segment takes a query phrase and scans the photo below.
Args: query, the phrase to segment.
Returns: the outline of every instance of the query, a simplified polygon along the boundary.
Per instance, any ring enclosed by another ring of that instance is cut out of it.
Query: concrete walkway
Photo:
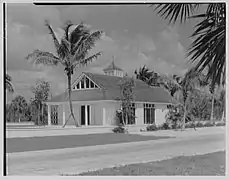
[[[100,126],[96,127],[78,127],[78,128],[71,126],[66,126],[65,128],[59,127],[44,127],[22,128],[6,129],[6,138],[17,138],[22,137],[20,138],[27,137],[39,137],[52,136],[69,135],[90,134],[96,134],[111,133],[114,127],[104,127]],[[192,129],[185,129],[185,131],[181,133],[180,130],[174,131],[176,130],[164,130],[152,132],[140,132],[140,128],[143,128],[141,127],[128,127],[129,132],[131,133],[149,136],[149,135],[160,136],[180,136],[178,135],[184,136],[188,135],[189,136],[196,133],[198,130],[198,133],[208,133],[212,129],[216,130],[215,129],[219,130],[225,127],[222,127],[224,126],[220,127],[215,127],[201,128],[197,128],[197,131],[195,131],[191,128]]]
[[[197,130],[194,134],[191,130],[188,132],[176,132],[176,138],[166,139],[155,141],[149,141],[130,143],[126,143],[109,145],[93,146],[76,148],[66,149],[50,150],[31,152],[13,153],[7,154],[8,175],[54,175],[78,173],[124,164],[129,164],[143,162],[147,162],[172,158],[173,157],[183,155],[188,156],[196,154],[204,154],[219,151],[225,149],[225,128],[205,128]]]

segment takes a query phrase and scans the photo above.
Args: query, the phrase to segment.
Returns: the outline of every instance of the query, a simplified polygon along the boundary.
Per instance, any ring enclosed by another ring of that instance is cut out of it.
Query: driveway
[[[225,128],[209,128],[210,130],[199,129],[195,132],[189,131],[190,137],[187,132],[177,132],[176,138],[163,139],[155,141],[154,140],[107,145],[103,145],[82,147],[62,149],[48,150],[27,152],[13,153],[7,154],[8,175],[56,175],[78,173],[108,167],[125,164],[130,164],[142,162],[146,162],[167,159],[182,155],[188,156],[196,154],[204,154],[218,151],[225,150]]]

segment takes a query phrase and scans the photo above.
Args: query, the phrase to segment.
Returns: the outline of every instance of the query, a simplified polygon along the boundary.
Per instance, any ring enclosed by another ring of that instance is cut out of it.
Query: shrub
[[[204,127],[210,127],[214,126],[214,124],[210,122],[206,122],[204,125]]]
[[[172,128],[168,125],[170,124],[166,122],[162,124],[159,129],[163,130],[167,130]]]
[[[193,128],[197,126],[192,122],[191,122],[187,124],[186,123],[185,128]]]
[[[197,122],[196,125],[196,127],[204,127],[204,124],[200,122]]]
[[[150,125],[149,124],[146,128],[147,131],[157,131],[158,129],[156,125],[154,124]]]
[[[112,131],[115,133],[126,133],[127,131],[127,129],[122,126],[117,126],[119,127],[115,127]]]
[[[225,122],[218,122],[217,121],[216,126],[225,126]]]

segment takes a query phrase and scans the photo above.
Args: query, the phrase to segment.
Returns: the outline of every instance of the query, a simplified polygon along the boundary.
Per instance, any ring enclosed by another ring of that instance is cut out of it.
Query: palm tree
[[[136,69],[134,73],[136,77],[136,79],[137,79],[141,80],[147,83],[147,85],[152,75],[152,71],[151,73],[148,68],[144,65],[143,67],[140,67],[138,71]]]
[[[14,110],[18,115],[18,122],[22,121],[21,120],[21,116],[25,114],[25,110],[27,109],[27,103],[24,97],[20,95],[19,95],[15,97],[16,98],[12,100],[12,105]]]
[[[185,122],[187,115],[187,104],[189,97],[189,96],[196,88],[197,84],[199,84],[199,78],[198,74],[194,71],[195,69],[193,68],[188,71],[185,74],[183,78],[178,76],[179,75],[173,75],[172,78],[167,78],[164,83],[164,87],[169,91],[171,96],[175,98],[179,103],[180,101],[179,105],[182,106],[183,110],[183,116],[182,129],[186,128],[185,127]]]
[[[195,26],[195,30],[191,37],[195,38],[194,42],[193,42],[188,50],[187,56],[189,56],[192,62],[196,62],[195,70],[201,72],[210,64],[210,67],[207,74],[207,78],[212,78],[212,83],[214,84],[219,83],[217,84],[225,83],[225,73],[226,69],[225,60],[225,53],[226,31],[226,3],[216,3],[208,4],[205,12],[201,14],[197,14],[199,7],[203,4],[174,4],[155,4],[155,10],[159,15],[169,20],[170,23],[175,23],[180,17],[180,22],[183,23],[188,19],[198,18],[201,21]]]
[[[148,85],[153,86],[159,86],[160,84],[160,77],[158,73],[153,71],[154,70],[150,71],[149,70],[145,65],[142,67],[140,67],[138,71],[136,69],[135,72],[134,71],[136,78],[137,79],[141,80],[147,83]]]
[[[85,24],[81,23],[75,26],[69,21],[65,25],[63,29],[64,31],[64,36],[59,42],[51,26],[48,21],[45,21],[45,25],[48,29],[53,39],[54,44],[56,49],[56,55],[49,52],[45,52],[40,50],[36,50],[27,56],[26,59],[28,60],[32,59],[32,62],[35,62],[35,64],[39,64],[55,66],[61,64],[64,68],[65,73],[67,77],[68,83],[68,95],[70,110],[70,115],[63,127],[65,127],[66,124],[71,117],[74,119],[76,127],[79,126],[79,122],[75,118],[73,112],[71,96],[71,86],[72,76],[76,68],[79,67],[84,66],[96,59],[101,55],[101,51],[90,56],[89,53],[91,49],[95,46],[95,42],[101,38],[103,31],[96,31],[91,33],[87,26]],[[70,29],[74,26],[74,28],[71,32]]]
[[[202,87],[209,86],[209,91],[211,95],[212,100],[211,105],[211,114],[210,119],[215,125],[214,118],[214,112],[215,96],[215,91],[218,84],[218,86],[221,85],[217,83],[213,83],[213,77],[207,78],[207,76],[206,75],[202,75],[201,79],[201,83],[200,84]],[[209,63],[207,66],[208,67],[208,71],[209,71],[211,66],[210,65]]]
[[[12,79],[10,75],[6,74],[5,81],[6,90],[7,90],[11,93],[15,92],[14,91],[13,84],[12,83]]]

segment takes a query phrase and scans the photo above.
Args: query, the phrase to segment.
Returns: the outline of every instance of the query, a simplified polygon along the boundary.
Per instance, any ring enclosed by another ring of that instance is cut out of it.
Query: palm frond
[[[45,22],[45,27],[46,25],[49,30],[49,34],[52,36],[55,47],[58,52],[58,50],[60,45],[58,39],[57,39],[55,34],[52,28],[47,20]]]
[[[190,56],[193,63],[194,62],[199,61],[196,65],[196,70],[201,71],[206,68],[210,63],[212,65],[209,69],[207,76],[208,78],[212,77],[213,83],[221,84],[223,75],[225,72],[225,41],[226,43],[225,35],[226,31],[225,24],[223,27],[223,25],[213,30],[206,30],[209,32],[198,33],[198,37],[194,41],[189,49],[188,56]],[[197,34],[195,32],[194,36]]]
[[[44,52],[39,50],[35,50],[31,53],[27,55],[26,60],[30,61],[30,62],[35,64],[52,65],[58,65],[58,63],[63,63],[58,59],[60,58],[58,58],[51,53],[47,52]]]
[[[198,61],[196,65],[196,70],[201,71],[206,68],[209,64],[211,68],[208,68],[207,79],[211,78],[214,84],[218,84],[225,83],[225,58],[226,26],[226,11],[224,3],[213,3],[208,6],[206,13],[193,18],[205,17],[202,21],[195,26],[195,30],[192,36],[196,38],[194,42],[191,45],[188,51],[188,56],[190,56],[192,62]]]
[[[103,32],[101,31],[98,31],[94,32],[89,35],[84,39],[83,39],[82,43],[80,43],[78,47],[74,53],[74,59],[73,57],[74,61],[76,59],[84,59],[87,55],[90,50],[94,47],[97,40],[100,40],[101,37]]]
[[[6,78],[5,76],[6,80],[7,81],[11,82],[12,81],[12,77],[10,75],[6,74]]]
[[[75,61],[73,65],[73,69],[78,66],[85,66],[90,63],[97,59],[98,57],[102,55],[102,52],[97,52],[99,53],[94,54],[91,56],[85,59],[79,60],[81,61]]]
[[[155,4],[155,12],[156,10],[158,14],[165,19],[169,19],[170,24],[171,23],[175,23],[180,16],[180,21],[181,23],[186,22],[187,19],[198,9],[199,5],[200,4],[184,4],[178,3],[180,4],[171,3],[173,4]]]
[[[69,41],[69,28],[74,24],[70,21],[67,21],[65,24],[65,26],[63,28],[65,34],[64,39],[67,39],[65,40]]]
[[[60,48],[59,46],[58,53],[59,57],[64,60],[70,53],[71,44],[70,43],[67,39],[63,38],[61,40]]]
[[[14,91],[14,88],[12,83],[10,82],[12,81],[8,81],[6,78],[5,83],[6,90],[7,90],[11,93],[15,92]]]
[[[85,26],[83,22],[82,22],[76,26],[72,32],[71,31],[69,36],[70,38],[69,40],[71,44],[74,44],[78,42],[81,37],[88,36],[90,33],[89,29]]]

